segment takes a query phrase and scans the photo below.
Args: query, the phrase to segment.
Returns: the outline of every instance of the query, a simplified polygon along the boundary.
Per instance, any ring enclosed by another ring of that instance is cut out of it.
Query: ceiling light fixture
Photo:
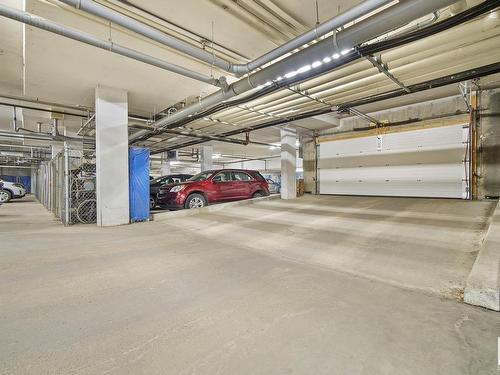
[[[322,65],[322,62],[320,61],[316,61],[314,62],[313,62],[311,66],[313,67],[311,68],[316,68]]]
[[[329,57],[325,57],[323,60],[324,63],[328,63],[332,61],[331,60]]]
[[[302,67],[297,70],[297,73],[304,73],[310,70],[311,70],[311,65],[306,65]]]

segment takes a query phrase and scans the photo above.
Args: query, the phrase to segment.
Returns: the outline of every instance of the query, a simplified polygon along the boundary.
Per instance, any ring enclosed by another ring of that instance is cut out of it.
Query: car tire
[[[156,197],[150,196],[149,206],[150,210],[153,210],[157,205],[157,201]]]
[[[258,191],[254,193],[252,197],[253,198],[259,198],[264,197],[264,194],[260,191]]]
[[[196,193],[189,195],[185,202],[184,207],[187,209],[201,208],[207,206],[207,201],[205,197],[201,194]]]
[[[9,202],[12,198],[12,194],[10,191],[6,190],[0,190],[0,203],[5,203]]]

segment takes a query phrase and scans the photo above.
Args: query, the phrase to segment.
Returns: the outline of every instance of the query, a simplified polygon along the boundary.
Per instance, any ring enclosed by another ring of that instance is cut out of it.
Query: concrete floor
[[[308,197],[293,201],[271,201],[168,221],[102,229],[90,226],[62,227],[38,204],[27,200],[0,206],[0,374],[410,374],[493,374],[497,372],[497,338],[500,334],[500,314],[459,302],[461,291],[494,204],[445,200],[333,197]]]

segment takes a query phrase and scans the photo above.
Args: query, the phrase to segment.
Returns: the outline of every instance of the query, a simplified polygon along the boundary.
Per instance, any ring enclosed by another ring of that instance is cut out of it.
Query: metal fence
[[[81,223],[84,224],[96,223],[97,215],[96,178],[96,167],[95,152],[91,151],[81,151],[80,155],[76,156],[70,156],[69,169],[69,189],[68,193],[69,199],[69,224]]]
[[[66,225],[96,223],[96,166],[95,151],[91,149],[82,150],[72,149],[65,145],[63,149],[48,162],[43,162],[34,174],[35,182],[35,195],[41,203]]]

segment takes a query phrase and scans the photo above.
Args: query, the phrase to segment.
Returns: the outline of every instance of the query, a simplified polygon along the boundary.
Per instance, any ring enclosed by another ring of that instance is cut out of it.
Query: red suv
[[[259,172],[250,170],[230,169],[205,171],[194,176],[184,182],[172,185],[165,185],[160,188],[157,198],[158,204],[160,207],[172,209],[189,208],[198,208],[203,207],[210,203],[223,201],[244,199],[260,197],[269,195],[268,183],[265,179]]]

